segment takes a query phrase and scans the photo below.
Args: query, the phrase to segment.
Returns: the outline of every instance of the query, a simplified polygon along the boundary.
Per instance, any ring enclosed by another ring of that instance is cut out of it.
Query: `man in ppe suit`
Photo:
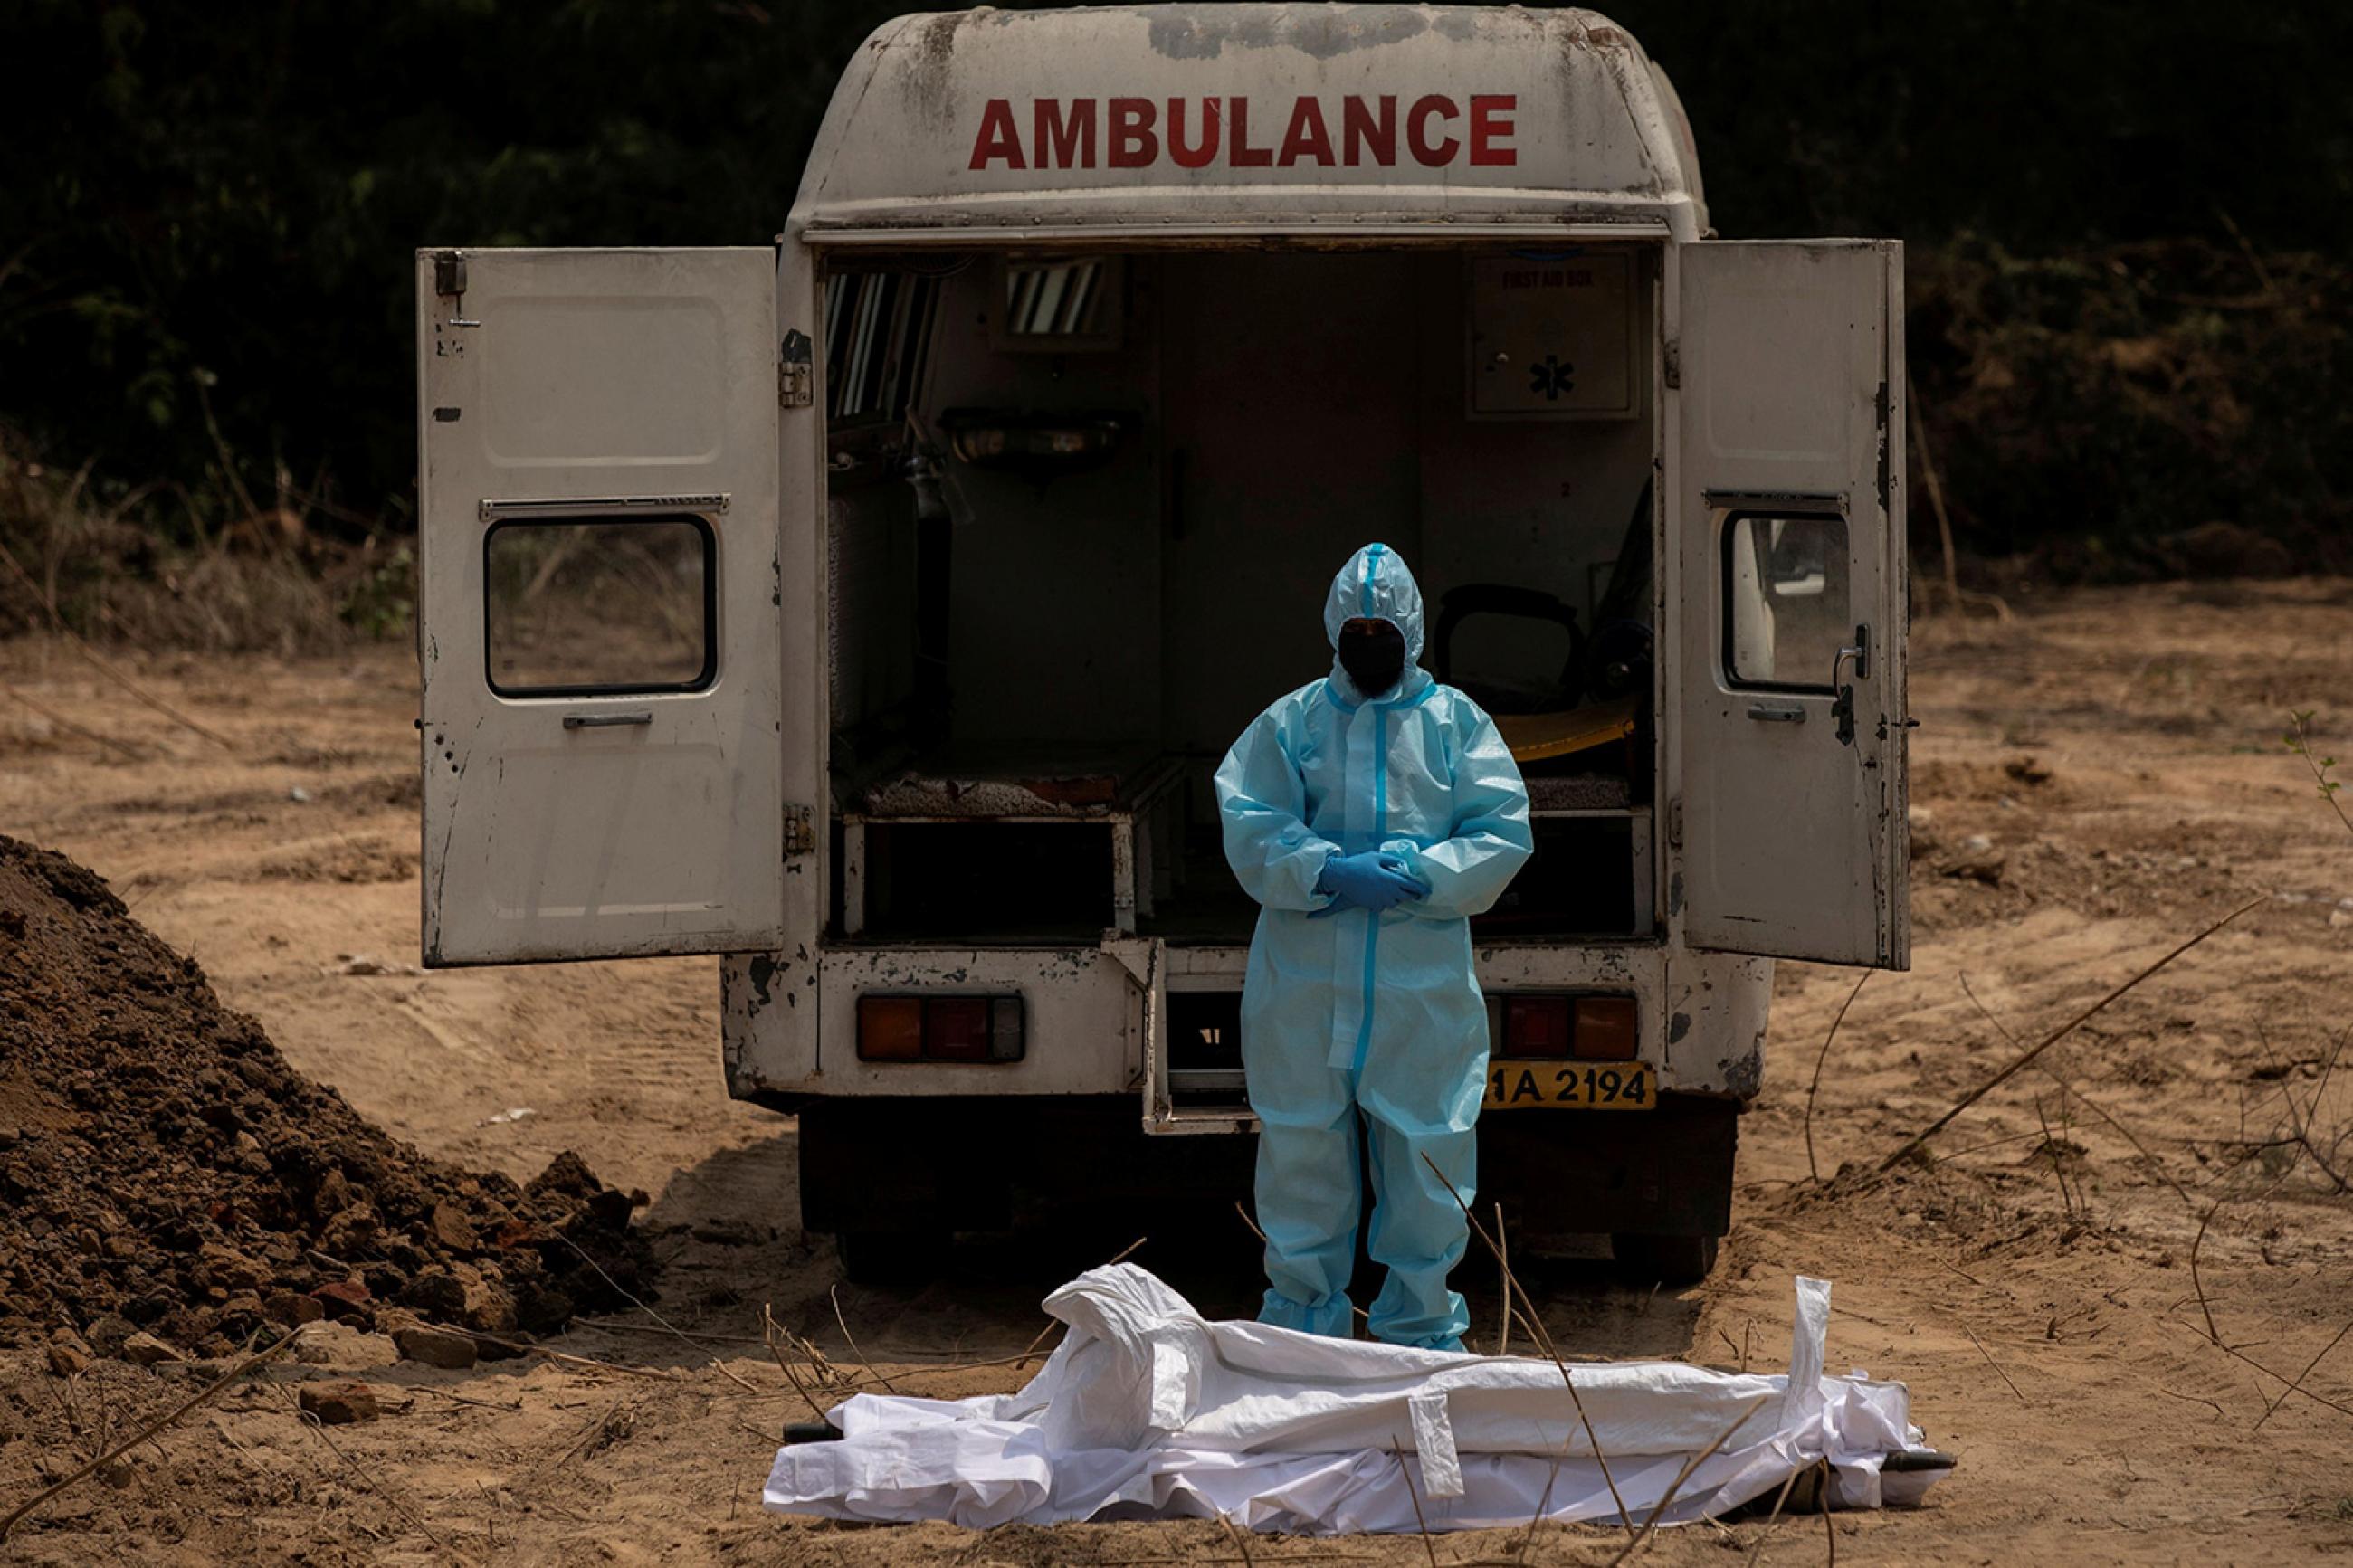
[[[1396,552],[1375,542],[1356,552],[1332,583],[1323,617],[1336,658],[1331,674],[1278,700],[1236,742],[1214,776],[1227,857],[1242,886],[1261,905],[1242,998],[1241,1044],[1250,1103],[1261,1123],[1255,1190],[1269,1281],[1261,1321],[1344,1338],[1354,1331],[1348,1289],[1360,1209],[1360,1157],[1368,1158],[1375,1199],[1367,1251],[1388,1274],[1368,1312],[1373,1335],[1394,1343],[1460,1350],[1468,1311],[1446,1280],[1466,1249],[1466,1220],[1448,1183],[1468,1202],[1474,1190],[1475,1121],[1482,1098],[1489,1041],[1484,1001],[1475,977],[1467,918],[1489,909],[1532,851],[1528,795],[1493,720],[1468,698],[1419,668],[1425,624],[1419,588]]]

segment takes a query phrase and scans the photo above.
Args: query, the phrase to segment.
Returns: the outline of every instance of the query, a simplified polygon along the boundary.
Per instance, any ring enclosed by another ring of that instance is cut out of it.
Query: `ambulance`
[[[1209,777],[1225,747],[1269,701],[1331,668],[1319,611],[1332,573],[1367,541],[1400,551],[1429,599],[1428,667],[1496,714],[1530,785],[1535,855],[1472,936],[1493,1032],[1477,1191],[1526,1234],[1602,1237],[1643,1283],[1704,1276],[1728,1226],[1739,1116],[1760,1089],[1774,958],[1898,969],[1907,966],[1904,295],[1900,246],[1874,239],[1728,240],[1710,228],[1694,139],[1669,78],[1628,33],[1595,13],[1500,5],[1171,5],[913,15],[882,25],[849,60],[776,242],[719,248],[423,249],[417,253],[423,961],[434,966],[716,953],[728,1091],[797,1119],[802,1219],[860,1279],[901,1278],[948,1238],[1075,1196],[1214,1218],[1247,1192],[1253,1131],[1237,1037],[1253,908],[1223,862]]]

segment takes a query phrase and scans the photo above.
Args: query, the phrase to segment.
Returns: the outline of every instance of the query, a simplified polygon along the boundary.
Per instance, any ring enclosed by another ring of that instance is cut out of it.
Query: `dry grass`
[[[89,465],[71,472],[40,462],[11,433],[0,428],[0,543],[13,565],[0,563],[0,637],[63,628],[97,642],[211,652],[319,653],[335,651],[364,639],[408,635],[415,604],[413,553],[406,542],[369,537],[356,546],[330,537],[310,499],[290,486],[269,505],[240,499],[240,521],[208,528],[195,500],[178,486],[148,485],[107,497],[93,492]]]

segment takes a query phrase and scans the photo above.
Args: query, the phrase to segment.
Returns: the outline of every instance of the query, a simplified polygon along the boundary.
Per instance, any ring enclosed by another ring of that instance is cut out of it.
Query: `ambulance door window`
[[[502,521],[490,529],[483,543],[487,675],[493,691],[507,697],[702,690],[716,674],[713,539],[709,523],[694,516],[647,520]]]
[[[1832,515],[1773,516],[1736,512],[1726,520],[1723,554],[1726,676],[1733,687],[1830,691],[1833,661],[1852,633],[1849,583],[1849,544],[1846,519]]]

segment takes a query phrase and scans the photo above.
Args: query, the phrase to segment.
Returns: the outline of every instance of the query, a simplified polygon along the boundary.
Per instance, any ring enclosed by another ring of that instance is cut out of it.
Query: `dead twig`
[[[1504,1225],[1503,1206],[1499,1200],[1494,1205],[1498,1248],[1499,1285],[1501,1303],[1497,1355],[1509,1355],[1511,1309],[1511,1299],[1509,1284],[1508,1238]]]
[[[1050,1319],[1049,1322],[1033,1339],[1019,1357],[1011,1358],[1011,1363],[1018,1368],[1025,1365],[1032,1359],[1047,1337],[1060,1325],[1057,1321]],[[1109,1267],[1124,1261],[1145,1245],[1148,1236],[1139,1238],[1103,1266]],[[1002,1363],[986,1363],[974,1365],[995,1365]],[[1249,1224],[1249,1215],[1243,1212],[1244,1222]],[[1237,1199],[1236,1209],[1240,1212],[1240,1204]]]
[[[1198,1568],[1206,1564],[1244,1564],[1249,1568],[1262,1560],[1245,1556],[1208,1554],[1197,1555],[1102,1559],[1103,1568]],[[1385,1560],[1377,1553],[1319,1552],[1311,1556],[1289,1555],[1273,1555],[1262,1561],[1312,1563],[1376,1563]]]
[[[1839,1028],[1849,1009],[1874,972],[1867,969],[1857,981],[1834,1016],[1817,1057],[1808,1091],[1803,1118],[1803,1131],[1810,1180],[1820,1182],[1811,1130],[1814,1110],[1819,1086],[1827,1057]]]
[[[668,1335],[685,1339],[697,1343],[750,1345],[762,1345],[767,1342],[756,1337],[714,1334],[700,1331],[685,1331],[661,1325],[638,1324],[608,1318],[578,1316],[571,1320],[573,1326],[610,1331]]]
[[[898,1376],[903,1379],[941,1373],[991,1369],[1005,1366],[1018,1366],[1035,1358],[1030,1352],[1019,1355],[986,1360],[919,1366],[903,1366]],[[868,1377],[849,1379],[847,1386],[857,1387],[884,1383],[881,1373],[871,1373]],[[1048,1331],[1060,1324],[1050,1324]]]
[[[2033,1131],[1986,1141],[1939,1156],[1940,1161],[1947,1163],[2035,1138],[2040,1135]]]
[[[1781,1515],[1788,1498],[1798,1478],[1806,1471],[1807,1467],[1800,1467],[1792,1470],[1785,1479],[1773,1506],[1745,1563],[1744,1568],[1753,1568],[1761,1555],[1767,1536],[1771,1533]]]
[[[694,1347],[689,1337],[644,1302],[622,1287],[592,1258],[568,1237],[557,1232],[554,1237],[568,1247],[617,1293],[653,1319],[656,1323],[677,1338],[691,1351]],[[763,1392],[728,1367],[714,1355],[708,1360],[708,1364],[742,1387],[753,1393]]]
[[[4,686],[8,693],[42,718],[60,729],[117,752],[133,763],[145,761],[144,755],[128,743],[80,725],[34,699],[14,685]]]
[[[2286,1400],[2291,1394],[2301,1391],[2303,1382],[2317,1366],[2353,1330],[2353,1320],[2349,1320],[2320,1351],[2316,1352],[2293,1383],[2274,1400],[2270,1403],[2252,1430],[2259,1430]]]
[[[2051,1033],[1960,1100],[1936,1121],[1885,1158],[1877,1168],[1882,1174],[1891,1171],[1985,1095],[2034,1061],[2041,1054],[2134,988],[2245,913],[2269,900],[2264,894],[2244,903],[2185,941]]]
[[[2200,1219],[2189,1256],[2189,1268],[2194,1289],[2206,1326],[2206,1338],[2220,1344],[2221,1340],[2200,1272],[2199,1262],[2202,1244],[2211,1222],[2221,1205],[2218,1201],[2207,1208]]]
[[[1516,1549],[1514,1560],[1518,1568],[1525,1568],[1538,1528],[1549,1510],[1549,1504],[1562,1468],[1563,1457],[1556,1456],[1535,1509]]]
[[[1618,1489],[1606,1455],[1586,1411],[1566,1361],[1559,1355],[1531,1299],[1505,1263],[1498,1242],[1486,1235],[1453,1183],[1427,1153],[1422,1154],[1425,1163],[1446,1187],[1463,1214],[1468,1226],[1502,1267],[1508,1295],[1516,1296],[1524,1310],[1520,1321],[1533,1342],[1554,1363],[1561,1375],[1606,1484],[1630,1537],[1637,1534],[1630,1511]]]
[[[2299,1381],[2293,1381],[2218,1338],[2207,1342],[2218,1349],[2253,1369],[2285,1385],[2288,1393],[2298,1394],[2347,1415],[2353,1415],[2353,1408],[2317,1394],[2303,1386]],[[2194,1325],[2183,1324],[2193,1332],[2198,1332]]]
[[[1412,1472],[1414,1467],[1407,1462],[1407,1452],[1401,1437],[1393,1434],[1394,1451],[1403,1477],[1430,1568],[1438,1568],[1433,1537],[1430,1530]]]
[[[878,1372],[864,1355],[848,1327],[839,1298],[839,1286],[829,1287],[831,1302],[837,1320],[851,1354],[856,1358],[870,1377],[876,1379],[883,1388],[894,1394],[898,1392],[886,1375]]]
[[[674,1373],[662,1370],[632,1366],[553,1350],[542,1345],[506,1339],[470,1330],[456,1330],[479,1342],[487,1343],[522,1354],[533,1354],[562,1363],[579,1366],[597,1371],[657,1381],[679,1382]]]
[[[2031,1403],[2006,1372],[1991,1356],[1974,1331],[1963,1322],[1964,1331],[1980,1354],[2022,1404],[2031,1406]]]
[[[294,1411],[298,1423],[320,1439],[351,1477],[366,1490],[383,1500],[413,1527],[427,1537],[449,1561],[458,1561],[448,1542],[401,1500],[381,1487],[350,1459],[327,1434],[323,1425],[316,1415],[297,1407]]]
[[[2053,1176],[2063,1199],[2063,1209],[2071,1219],[2075,1212],[2075,1203],[2069,1192],[2063,1168],[2063,1154],[2052,1134],[2040,1097],[2036,1096],[2034,1102],[2042,1138],[2042,1149],[2049,1157]]]
[[[2315,1165],[2332,1182],[2335,1193],[2345,1193],[2352,1184],[2330,1163],[2344,1141],[2341,1133],[2332,1143],[2328,1155],[2324,1155],[2312,1137],[2312,1125],[2348,1038],[2353,1037],[2353,1026],[2340,1034],[2326,1060],[2308,1102],[2301,1107],[2284,1081],[2280,1091],[2287,1110],[2290,1138],[2280,1142],[2296,1143],[2312,1160]]]
[[[2318,793],[2349,832],[2353,832],[2353,816],[2348,816],[2340,798],[2337,782],[2329,778],[2328,772],[2333,763],[2330,760],[2315,757],[2311,752],[2308,727],[2309,712],[2291,713],[2292,730],[2287,738],[2287,748],[2304,760],[2314,777]]]
[[[628,1435],[634,1425],[634,1407],[625,1394],[591,1422],[582,1435],[558,1461],[555,1468],[560,1469],[572,1461],[593,1449],[607,1447]]]
[[[45,602],[45,608],[53,627],[87,662],[141,702],[180,725],[226,749],[235,750],[235,743],[150,693],[106,661]],[[0,544],[0,560],[37,598],[43,595],[40,587],[4,544]]]
[[[1058,1321],[1050,1320],[1046,1327],[1042,1329],[1020,1355],[1012,1360],[1017,1368],[1024,1366],[1035,1356],[1045,1340],[1060,1325]]]
[[[764,1302],[762,1310],[764,1342],[776,1363],[797,1393],[821,1421],[829,1421],[827,1411],[803,1384],[776,1344],[774,1336],[778,1331],[770,1304]]]
[[[2227,1415],[2222,1406],[2215,1401],[2200,1396],[2184,1394],[2159,1384],[2150,1384],[2159,1393],[2184,1402],[2199,1403],[2206,1405],[2214,1412],[2218,1420]]]
[[[15,1525],[50,1500],[104,1467],[121,1454],[152,1438],[213,1399],[253,1370],[276,1358],[294,1343],[301,1330],[298,1325],[262,1351],[248,1355],[216,1380],[128,1438],[106,1449],[79,1469],[40,1491],[0,1520],[0,1541],[5,1541]]]
[[[2010,608],[2000,595],[1966,591],[1959,584],[1954,534],[1940,476],[1934,458],[1922,405],[1908,372],[1906,375],[1907,418],[1906,426],[1914,451],[1918,456],[1931,506],[1938,526],[1945,569],[1945,584],[1950,608],[1957,614],[1963,613],[1971,598],[1990,605],[2000,621],[2007,624],[2012,617]]]
[[[488,1400],[463,1394],[428,1384],[399,1384],[405,1392],[427,1394],[463,1405],[509,1413],[519,1413],[524,1408],[521,1403]]]
[[[2194,1209],[2197,1202],[2132,1130],[2100,1104],[2075,1089],[2074,1099],[2123,1137],[2147,1163],[2155,1174]],[[2015,1047],[2022,1046],[2019,1037],[1976,995],[1965,973],[1958,977],[1961,989],[1977,1011]],[[2046,1064],[2037,1062],[2038,1068],[2064,1089],[2073,1087],[2065,1078]]]
[[[1766,1394],[1753,1401],[1704,1448],[1686,1462],[1643,1522],[1638,1533],[1610,1562],[1609,1568],[1616,1568],[1628,1560],[1651,1538],[1660,1519],[1694,1472],[1720,1448],[1746,1421],[1774,1397]]]

